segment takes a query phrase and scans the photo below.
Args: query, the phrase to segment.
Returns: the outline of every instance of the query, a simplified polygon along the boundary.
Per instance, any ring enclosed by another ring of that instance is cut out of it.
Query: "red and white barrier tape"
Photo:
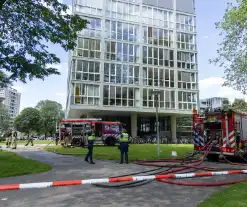
[[[34,183],[18,184],[14,184],[0,185],[0,191],[15,190],[23,189],[44,188],[52,187],[67,186],[79,185],[90,184],[109,183],[122,182],[131,181],[152,180],[156,179],[158,180],[171,178],[178,179],[182,178],[203,177],[222,175],[241,174],[247,174],[247,170],[232,170],[230,171],[208,172],[191,173],[179,174],[156,175],[146,176],[132,176],[124,177],[108,178],[98,179],[76,180],[60,181],[46,182]]]

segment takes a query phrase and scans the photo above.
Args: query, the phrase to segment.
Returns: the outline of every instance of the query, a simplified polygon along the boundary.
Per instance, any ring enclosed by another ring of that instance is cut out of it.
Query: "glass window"
[[[84,48],[83,45],[83,38],[78,38],[78,46],[76,47],[80,48]]]
[[[113,39],[123,40],[125,41],[136,42],[137,40],[137,33],[138,25],[136,25],[128,23],[119,22],[108,20],[106,20],[106,28],[105,32],[106,32],[105,36],[107,37],[111,37]],[[109,28],[109,25],[111,25],[111,30],[107,29]]]
[[[76,94],[75,101],[76,104],[82,104],[95,105],[99,105],[99,85],[85,84],[75,84],[75,93],[73,94]]]
[[[182,91],[179,91],[178,93],[179,109],[186,110],[191,110],[193,106],[194,108],[196,105],[196,101],[197,103],[196,96],[198,94],[194,93]]]
[[[122,43],[117,43],[117,60],[122,61],[122,53],[123,55],[122,48]]]
[[[81,65],[83,65],[83,61],[81,60],[77,60],[77,71],[82,71],[83,66]]]
[[[186,69],[191,70],[196,69],[196,55],[195,53],[187,52],[178,51],[177,54],[177,64],[178,68]]]

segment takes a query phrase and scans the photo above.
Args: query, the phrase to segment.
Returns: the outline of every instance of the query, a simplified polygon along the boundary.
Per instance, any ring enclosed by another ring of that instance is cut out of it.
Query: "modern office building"
[[[74,14],[78,14],[89,21],[88,27],[79,34],[77,48],[69,53],[69,67],[67,87],[68,88],[66,114],[66,118],[97,117],[110,121],[120,121],[126,124],[132,136],[141,135],[147,133],[155,133],[156,129],[155,113],[156,108],[153,90],[159,91],[159,122],[160,130],[176,138],[176,117],[183,115],[188,115],[192,113],[192,108],[198,108],[199,104],[198,75],[197,58],[195,8],[194,0],[73,0],[72,10]]]
[[[9,87],[7,88],[0,88],[0,99],[3,104],[4,104],[7,109],[9,114],[12,118],[16,117],[19,113],[20,107],[20,101],[21,95],[16,89]]]
[[[213,109],[215,108],[222,107],[224,103],[225,104],[229,104],[229,100],[228,98],[218,97],[211,97],[213,98],[208,98],[200,100],[200,108],[202,109],[209,108],[213,108]]]

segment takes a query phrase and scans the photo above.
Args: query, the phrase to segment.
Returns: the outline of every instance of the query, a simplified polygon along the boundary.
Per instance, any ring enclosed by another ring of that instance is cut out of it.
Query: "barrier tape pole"
[[[191,173],[177,174],[158,175],[144,176],[130,176],[124,177],[108,178],[98,179],[76,180],[59,181],[47,182],[34,183],[18,184],[14,184],[0,185],[0,191],[14,190],[27,189],[42,188],[55,187],[68,186],[79,185],[90,184],[111,183],[120,182],[135,181],[148,180],[152,180],[156,179],[159,180],[172,178],[177,179],[185,178],[200,177],[217,176],[221,175],[242,174],[247,174],[247,170],[232,170],[230,171],[208,172]]]

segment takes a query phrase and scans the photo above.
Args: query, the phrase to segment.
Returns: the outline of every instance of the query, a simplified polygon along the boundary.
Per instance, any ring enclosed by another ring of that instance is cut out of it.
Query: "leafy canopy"
[[[231,104],[227,103],[229,104],[224,104],[223,107],[225,110],[230,110],[243,112],[247,112],[247,104],[245,100],[243,99],[235,99],[233,103]]]
[[[232,88],[242,92],[244,94],[246,94],[247,84],[247,37],[246,33],[247,25],[247,0],[236,0],[236,4],[228,4],[228,6],[221,22],[216,23],[216,27],[221,31],[221,35],[223,38],[222,42],[219,44],[219,48],[217,51],[218,57],[210,61],[224,68],[225,78],[224,86],[232,87]]]
[[[19,115],[15,118],[14,125],[15,127],[18,131],[27,133],[34,132],[39,132],[40,130],[40,125],[41,117],[40,113],[37,109],[30,107],[23,109]]]
[[[20,80],[25,83],[27,79],[31,80],[34,78],[43,79],[48,76],[54,74],[60,74],[58,70],[52,67],[49,67],[50,64],[56,64],[60,63],[60,59],[54,54],[48,51],[47,42],[58,44],[66,51],[74,49],[76,45],[75,41],[77,37],[77,32],[86,27],[87,21],[82,19],[77,15],[73,15],[67,14],[68,6],[59,2],[59,0],[1,0],[0,3],[0,80],[0,86],[5,86],[12,81]]]
[[[4,104],[0,103],[0,132],[3,133],[7,133],[5,132],[9,131],[10,128],[12,124],[11,123],[11,117],[10,117],[7,109]]]
[[[56,126],[60,120],[64,117],[64,112],[61,104],[56,102],[56,101],[47,100],[43,100],[37,103],[36,108],[37,109],[40,111],[41,117],[42,132],[46,134],[50,132],[51,136],[55,133],[56,130]]]

